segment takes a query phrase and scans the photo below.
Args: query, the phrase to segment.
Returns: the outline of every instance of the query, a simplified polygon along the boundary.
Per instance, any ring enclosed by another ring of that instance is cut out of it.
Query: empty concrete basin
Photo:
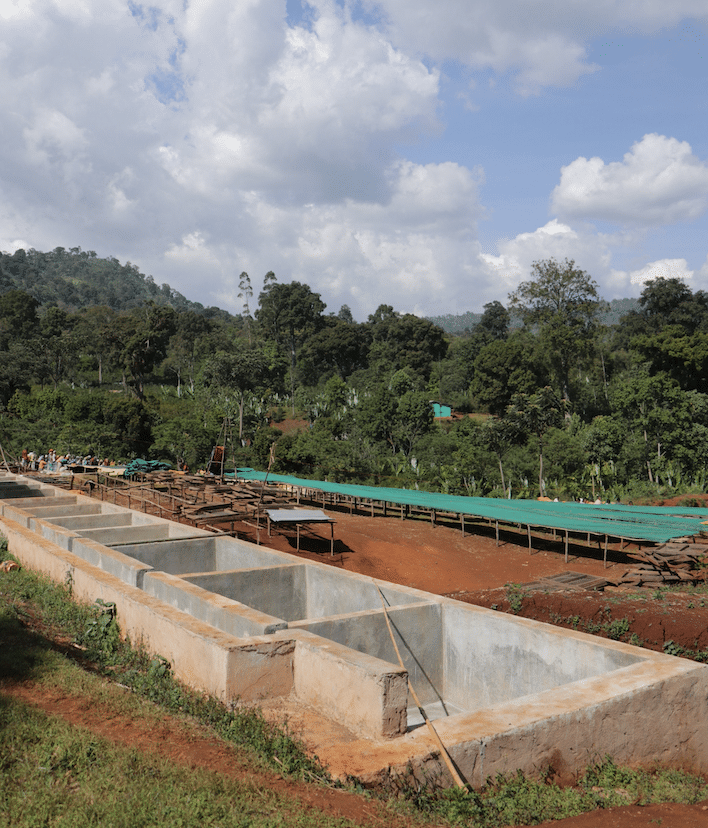
[[[139,526],[124,526],[79,530],[78,535],[105,545],[113,546],[118,544],[153,541],[170,538],[170,525],[163,523],[156,523]]]
[[[357,612],[381,609],[382,601],[375,583],[368,579],[351,578],[343,579],[338,571],[327,567],[316,567],[300,564],[241,571],[210,573],[202,575],[185,575],[184,579],[211,591],[247,605],[269,615],[284,619],[289,622]],[[388,584],[382,584],[386,603],[393,606],[420,602],[420,597],[414,593],[396,589]]]
[[[71,514],[67,516],[55,517],[46,517],[48,522],[66,529],[77,532],[81,530],[97,528],[111,528],[119,526],[128,526],[132,525],[132,517],[130,512],[126,511],[109,514],[99,513],[95,513],[87,515],[81,515]]]
[[[101,511],[100,503],[84,502],[77,502],[73,504],[59,505],[52,504],[52,499],[47,499],[46,504],[43,500],[39,506],[23,506],[24,510],[29,512],[34,517],[43,519],[55,517],[90,515],[99,515]]]
[[[207,535],[197,538],[171,539],[152,544],[148,543],[136,545],[126,544],[119,547],[124,554],[138,558],[155,569],[172,574],[212,572],[281,565],[288,558],[281,553],[235,539]]]

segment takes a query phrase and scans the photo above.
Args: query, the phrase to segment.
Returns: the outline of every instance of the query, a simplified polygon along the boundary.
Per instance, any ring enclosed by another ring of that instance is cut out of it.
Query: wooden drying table
[[[295,525],[297,532],[297,541],[296,548],[298,552],[300,548],[300,526],[318,523],[329,523],[331,531],[330,551],[333,557],[334,551],[334,528],[335,520],[327,515],[321,510],[295,509],[266,509],[267,522],[268,526],[268,535],[271,536],[271,524],[282,525]]]

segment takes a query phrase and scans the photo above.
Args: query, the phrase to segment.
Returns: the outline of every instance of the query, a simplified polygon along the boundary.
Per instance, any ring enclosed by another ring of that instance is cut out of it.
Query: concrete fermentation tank
[[[115,601],[121,630],[170,661],[178,678],[227,702],[238,699],[267,705],[279,699],[311,709],[331,721],[341,740],[327,751],[333,774],[357,771],[364,779],[411,771],[448,777],[408,690],[411,682],[463,778],[479,787],[489,775],[521,769],[529,774],[551,764],[558,772],[573,773],[607,753],[620,762],[670,762],[708,771],[707,721],[708,666],[504,614],[310,562],[277,551],[65,492],[37,481],[7,474],[0,476],[0,515],[10,551],[24,564],[63,582],[69,573],[78,599]],[[404,665],[401,669],[387,628],[384,602]]]

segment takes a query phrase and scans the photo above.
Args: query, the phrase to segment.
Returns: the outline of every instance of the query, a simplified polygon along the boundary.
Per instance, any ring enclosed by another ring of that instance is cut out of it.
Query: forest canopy
[[[660,492],[705,491],[708,466],[708,296],[677,279],[648,281],[638,301],[627,300],[613,323],[592,278],[570,261],[541,260],[505,302],[490,302],[464,332],[454,335],[434,322],[382,305],[364,322],[356,322],[346,305],[334,313],[307,284],[282,282],[271,271],[256,285],[246,272],[234,276],[244,307],[237,315],[189,301],[166,285],[159,286],[133,266],[75,248],[47,253],[32,250],[0,255],[0,409],[4,452],[17,457],[23,448],[108,456],[116,460],[159,459],[195,469],[204,466],[226,420],[233,435],[233,460],[239,465],[265,466],[274,443],[275,470],[330,480],[376,483],[474,495],[627,498]],[[453,417],[434,420],[433,402],[453,407]]]

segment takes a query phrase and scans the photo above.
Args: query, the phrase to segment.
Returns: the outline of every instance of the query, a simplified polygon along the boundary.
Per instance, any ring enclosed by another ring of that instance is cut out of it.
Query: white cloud
[[[569,3],[565,0],[474,0],[439,0],[434,5],[427,0],[365,0],[366,7],[379,13],[386,23],[387,31],[394,41],[438,61],[456,60],[476,69],[491,69],[498,73],[513,73],[519,90],[524,94],[535,93],[547,86],[571,86],[582,76],[599,68],[587,60],[586,44],[595,37],[608,32],[651,34],[676,24],[686,17],[706,18],[707,12],[704,0],[649,0],[639,3],[632,0],[601,0]]]
[[[561,261],[572,258],[580,268],[589,271],[592,275],[599,270],[605,270],[608,263],[609,252],[602,240],[592,231],[578,231],[554,218],[545,225],[532,232],[523,233],[510,240],[500,240],[497,245],[499,252],[498,257],[486,254],[482,257],[487,267],[497,275],[500,287],[506,292],[512,292],[520,282],[529,278],[533,262],[551,258]]]
[[[632,271],[629,275],[629,280],[631,284],[638,284],[642,285],[651,280],[662,279],[678,279],[687,280],[693,278],[694,272],[688,268],[688,262],[684,259],[664,259],[650,263],[638,270]]]
[[[552,193],[552,210],[562,217],[596,219],[619,223],[631,223],[650,226],[695,220],[708,209],[708,165],[695,156],[687,142],[655,134],[648,134],[633,145],[621,162],[606,163],[600,158],[579,158],[561,169],[561,181]]]
[[[472,277],[482,273],[477,256],[476,223],[483,213],[479,200],[480,175],[454,163],[419,165],[401,161],[388,170],[386,178],[389,191],[386,203],[362,202],[350,198],[341,203],[303,206],[277,205],[253,196],[246,209],[259,237],[240,252],[243,258],[224,248],[212,263],[214,272],[218,266],[235,277],[245,268],[251,275],[256,294],[263,274],[272,268],[278,277],[307,283],[321,294],[332,312],[347,303],[361,320],[381,303],[394,305],[398,310],[425,314],[442,313],[451,302],[468,307],[476,302],[477,296],[471,292]],[[194,244],[183,243],[171,252],[171,265],[178,265],[177,258],[191,267]],[[219,297],[233,302],[235,278],[229,276]],[[211,305],[217,299],[199,300]]]
[[[313,13],[302,26],[287,26],[285,0],[159,0],[153,5],[127,4],[120,0],[0,0],[0,82],[4,111],[0,124],[0,240],[43,249],[79,246],[132,261],[195,300],[240,309],[234,286],[242,269],[251,273],[256,291],[265,271],[309,283],[333,309],[346,302],[361,319],[382,302],[420,313],[462,311],[501,297],[529,274],[532,261],[550,256],[575,258],[582,267],[610,278],[609,251],[614,241],[573,220],[585,214],[563,189],[567,209],[544,227],[500,243],[497,256],[481,256],[476,224],[486,215],[480,197],[484,171],[428,154],[426,140],[439,131],[440,77],[435,61],[460,60],[470,67],[511,74],[523,93],[569,84],[593,69],[584,48],[590,37],[619,24],[650,32],[687,12],[691,2],[596,2],[457,0],[384,0],[362,21],[357,3],[312,0]],[[637,163],[644,188],[667,167],[671,186],[657,185],[653,206],[664,215],[692,216],[702,203],[694,188],[705,167],[671,138]],[[621,176],[603,162],[590,173],[615,187]],[[560,191],[583,165],[564,169]],[[408,145],[415,145],[416,163],[404,157]],[[633,215],[639,211],[629,199],[622,209]]]

